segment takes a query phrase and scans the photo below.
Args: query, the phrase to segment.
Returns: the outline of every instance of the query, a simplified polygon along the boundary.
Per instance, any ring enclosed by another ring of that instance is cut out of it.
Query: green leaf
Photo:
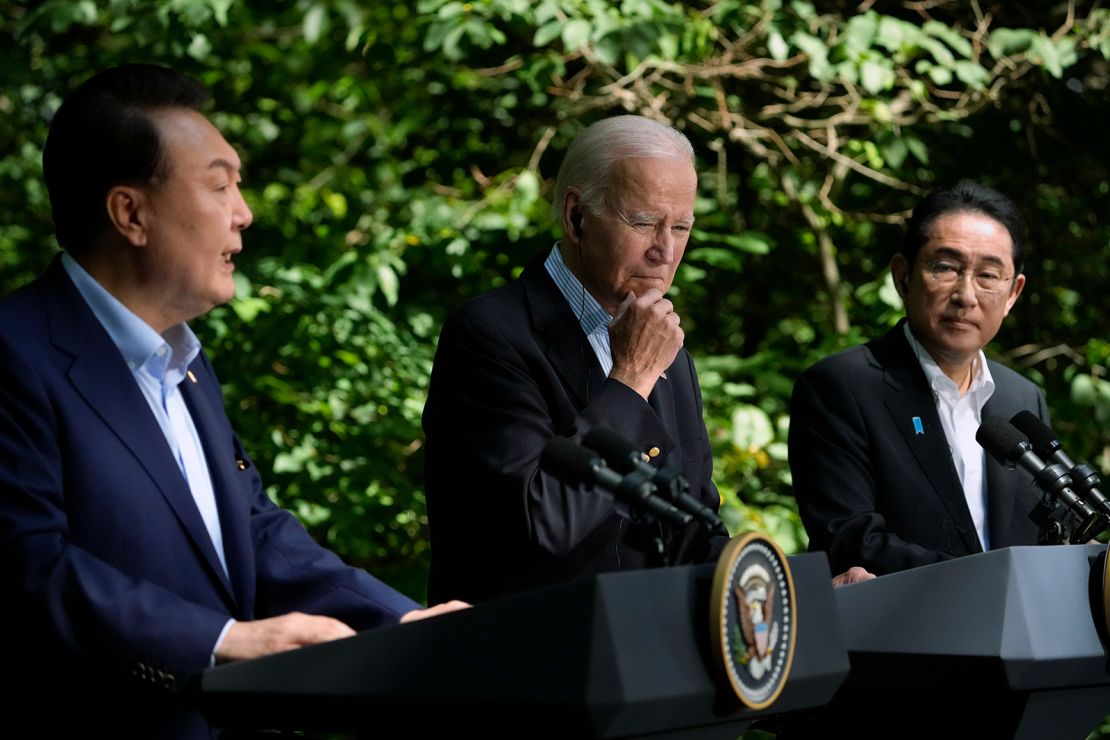
[[[924,143],[916,137],[907,134],[902,137],[902,140],[905,144],[907,148],[920,163],[927,165],[929,161],[928,151]]]
[[[751,452],[762,449],[774,439],[774,428],[769,416],[757,406],[744,404],[736,407],[732,414],[732,444],[738,449]]]
[[[396,272],[390,265],[382,264],[377,267],[376,274],[378,285],[389,306],[395,306],[398,299],[400,282]]]
[[[323,31],[326,19],[326,9],[324,5],[318,3],[312,5],[305,14],[302,27],[304,36],[306,40],[309,44],[315,44],[319,39]]]
[[[565,24],[562,30],[562,38],[565,49],[569,51],[575,50],[585,45],[589,39],[591,27],[588,21],[581,19],[572,19]]]
[[[1030,55],[1044,67],[1047,72],[1056,78],[1060,78],[1063,73],[1062,61],[1058,50],[1054,43],[1047,36],[1041,35],[1034,39],[1030,49]]]
[[[987,47],[993,57],[999,59],[1006,56],[1022,53],[1030,49],[1038,36],[1037,32],[1027,29],[1017,29],[999,28],[990,32],[987,38]]]
[[[538,47],[547,45],[561,34],[563,26],[562,21],[556,19],[548,22],[537,29],[533,37],[533,44]]]
[[[962,82],[970,87],[977,89],[985,89],[990,81],[990,72],[976,63],[971,61],[962,60],[954,63],[954,71],[957,78]]]
[[[909,152],[909,150],[904,139],[900,137],[892,137],[891,139],[880,146],[881,155],[885,162],[892,168],[900,168],[904,162]]]
[[[190,41],[187,52],[189,56],[202,61],[208,57],[212,51],[212,47],[207,36],[200,34],[195,34]]]
[[[776,29],[769,34],[768,41],[768,50],[771,57],[777,61],[783,61],[789,57],[790,50],[789,46],[779,31]]]
[[[851,57],[857,57],[871,48],[879,26],[878,16],[873,12],[868,12],[862,15],[853,16],[849,19],[842,41]]]
[[[974,48],[970,40],[964,37],[957,29],[938,21],[927,21],[922,28],[923,32],[941,40],[955,52],[966,59],[971,59],[974,55]]]
[[[823,40],[800,31],[792,35],[791,40],[793,45],[800,49],[809,59],[810,72],[816,80],[825,81],[832,77],[833,70],[828,61],[828,50]]]
[[[874,95],[892,87],[894,80],[894,72],[887,60],[868,59],[860,66],[860,80],[865,90]]]

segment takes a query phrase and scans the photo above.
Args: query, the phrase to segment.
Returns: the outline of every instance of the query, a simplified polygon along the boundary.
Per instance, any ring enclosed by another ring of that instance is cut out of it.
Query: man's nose
[[[233,227],[240,231],[250,226],[253,221],[253,214],[242,193],[237,187],[236,192],[237,201],[234,205],[233,210]]]
[[[977,287],[974,281],[974,274],[969,270],[965,270],[959,274],[956,281],[953,285],[953,291],[952,296],[958,300],[962,305],[976,305],[978,301],[978,292]]]
[[[655,234],[652,246],[648,253],[649,260],[669,265],[674,261],[676,253],[676,236],[669,227],[661,226],[655,230]]]

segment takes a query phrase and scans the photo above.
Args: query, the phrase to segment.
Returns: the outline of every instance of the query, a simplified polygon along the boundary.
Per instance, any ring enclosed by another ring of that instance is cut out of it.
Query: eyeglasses
[[[950,260],[940,259],[931,259],[925,263],[925,274],[936,284],[946,286],[954,285],[958,281],[962,282],[969,270],[967,266]],[[1005,275],[996,269],[985,267],[976,270],[971,273],[973,283],[977,292],[985,294],[996,294],[1007,290],[1014,277]]]

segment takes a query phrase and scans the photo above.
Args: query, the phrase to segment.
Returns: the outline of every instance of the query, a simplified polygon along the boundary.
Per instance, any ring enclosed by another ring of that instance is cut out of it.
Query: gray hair
[[[555,183],[552,204],[552,219],[557,222],[561,220],[566,191],[570,186],[579,189],[582,207],[595,215],[600,212],[613,167],[620,160],[636,158],[686,159],[694,166],[694,154],[692,146],[684,134],[672,127],[641,116],[621,115],[597,121],[580,133],[571,144],[561,164]]]

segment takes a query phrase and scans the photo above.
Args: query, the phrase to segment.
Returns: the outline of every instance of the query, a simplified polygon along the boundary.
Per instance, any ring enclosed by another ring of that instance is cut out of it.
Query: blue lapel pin
[[[919,416],[912,417],[912,422],[915,433],[915,435],[924,435],[924,429],[922,421]]]

